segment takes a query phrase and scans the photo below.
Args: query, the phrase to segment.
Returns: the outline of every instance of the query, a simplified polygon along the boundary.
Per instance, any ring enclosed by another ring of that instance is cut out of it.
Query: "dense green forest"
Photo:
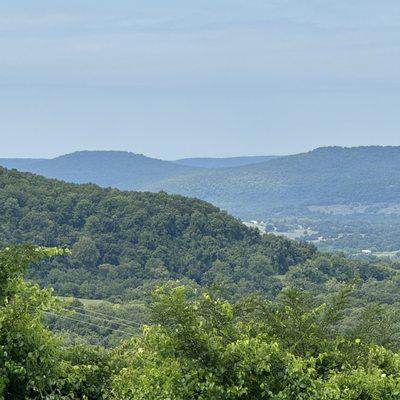
[[[115,189],[103,189],[97,186],[69,184],[26,173],[2,169],[0,173],[0,245],[30,242],[36,245],[66,247],[72,251],[69,256],[61,255],[39,265],[32,264],[28,277],[43,287],[52,287],[58,296],[76,298],[72,308],[78,312],[73,321],[48,315],[47,321],[52,328],[65,334],[71,340],[83,337],[91,343],[112,346],[128,335],[137,332],[141,324],[149,321],[148,305],[151,292],[159,285],[178,280],[192,289],[211,288],[224,298],[234,301],[256,293],[266,299],[273,299],[286,287],[293,287],[312,292],[317,299],[323,300],[324,296],[334,293],[343,282],[357,279],[357,288],[347,308],[345,321],[346,325],[353,325],[366,304],[377,302],[384,304],[389,311],[400,301],[398,288],[400,284],[397,265],[376,260],[351,260],[340,254],[322,254],[312,245],[270,235],[260,235],[256,230],[247,228],[241,222],[203,201],[160,193],[123,192]],[[109,315],[119,317],[126,326],[108,320]]]
[[[24,278],[29,262],[38,262],[44,257],[61,255],[68,252],[62,249],[21,245],[0,250],[0,399],[97,399],[146,400],[177,399],[303,400],[307,399],[322,400],[398,399],[400,395],[400,357],[398,344],[392,342],[393,320],[382,314],[377,306],[368,309],[360,317],[356,326],[345,330],[341,329],[345,308],[352,289],[351,285],[346,285],[320,303],[302,291],[287,288],[273,302],[253,295],[231,303],[210,292],[193,290],[177,283],[158,288],[154,291],[150,305],[150,323],[138,333],[112,349],[80,343],[68,343],[50,331],[44,324],[45,315],[58,315],[62,318],[70,318],[70,303],[55,298],[50,291],[28,282]]]
[[[272,235],[262,235],[205,201],[159,193],[126,192],[90,185],[69,184],[14,170],[0,169],[0,176],[0,343],[0,399],[158,399],[224,399],[323,400],[400,399],[400,345],[400,265],[383,261],[350,259],[339,253],[321,253],[310,243],[293,241]]]
[[[27,242],[48,246],[68,246],[72,252],[71,258],[59,257],[44,267],[31,270],[31,277],[43,284],[51,284],[60,295],[99,299],[112,297],[133,300],[142,296],[141,287],[146,287],[154,281],[184,278],[197,285],[228,283],[232,293],[240,293],[260,291],[274,295],[281,285],[275,275],[285,273],[290,266],[303,262],[316,252],[315,247],[304,243],[296,243],[272,236],[261,237],[257,231],[245,227],[241,222],[203,201],[159,193],[124,192],[113,189],[102,189],[97,186],[69,184],[25,173],[2,169],[0,173],[0,244]]]

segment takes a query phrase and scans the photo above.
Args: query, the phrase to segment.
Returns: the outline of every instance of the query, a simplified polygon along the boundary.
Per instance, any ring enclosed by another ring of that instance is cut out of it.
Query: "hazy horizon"
[[[117,149],[80,149],[78,150],[73,150],[67,153],[60,153],[53,156],[34,157],[30,156],[24,157],[4,157],[0,155],[0,159],[52,159],[66,155],[75,153],[86,152],[124,152],[131,153],[137,155],[142,155],[148,157],[162,160],[167,161],[176,161],[185,159],[208,158],[212,159],[239,158],[253,157],[274,156],[286,156],[292,154],[242,154],[231,156],[221,156],[217,155],[213,156],[185,156],[177,158],[163,157],[165,158],[155,157],[149,154],[139,153],[134,151]],[[314,149],[310,149],[310,151]]]
[[[137,155],[143,155],[147,157],[168,161],[174,161],[183,159],[202,158],[231,158],[252,157],[275,156],[284,156],[296,154],[297,153],[275,154],[247,154],[227,155],[227,156],[215,154],[215,155],[184,155],[180,157],[169,157],[168,155],[159,157],[154,155],[140,152],[134,150],[124,149],[111,148],[107,149],[103,148],[82,148],[78,149],[73,149],[69,151],[65,152],[52,153],[48,155],[38,156],[31,155],[21,156],[15,155],[7,156],[3,156],[0,149],[0,159],[51,159],[70,154],[82,152],[126,152],[131,153]],[[303,152],[311,151],[315,149],[308,149]]]
[[[371,0],[343,1],[264,1],[224,0],[195,3],[173,0],[166,5],[160,0],[149,2],[118,0],[104,3],[74,0],[63,2],[22,0],[0,4],[0,86],[2,93],[0,100],[0,157],[50,157],[85,149],[113,149],[130,151],[164,159],[191,157],[291,154],[322,146],[399,145],[400,108],[400,2],[392,0],[378,2]]]
[[[177,158],[173,158],[167,157],[163,158],[159,157],[155,157],[151,155],[128,150],[112,149],[85,149],[73,150],[69,152],[56,154],[54,156],[40,157],[26,156],[28,157],[2,157],[0,154],[0,159],[17,159],[48,160],[76,153],[106,152],[123,153],[130,153],[136,155],[141,155],[147,157],[164,161],[178,161],[188,159],[219,159],[240,158],[273,157],[282,157],[307,153],[320,149],[329,148],[343,148],[348,149],[367,148],[378,147],[383,148],[396,147],[400,147],[400,145],[370,145],[348,146],[329,145],[331,146],[321,146],[305,150],[297,153],[275,154],[240,154],[232,156],[222,156],[218,155],[212,156],[185,156]]]

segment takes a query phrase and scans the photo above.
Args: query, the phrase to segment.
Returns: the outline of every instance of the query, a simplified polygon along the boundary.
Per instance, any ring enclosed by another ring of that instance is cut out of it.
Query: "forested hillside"
[[[272,236],[261,237],[256,230],[249,229],[239,221],[206,202],[162,193],[123,192],[115,189],[103,189],[94,185],[69,184],[26,173],[1,169],[0,174],[0,244],[28,242],[49,246],[68,246],[72,252],[72,257],[56,259],[45,268],[33,270],[31,275],[41,283],[54,286],[58,294],[89,298],[108,298],[115,295],[124,298],[137,298],[139,288],[160,280],[185,278],[196,284],[202,285],[225,282],[232,293],[258,291],[273,294],[282,286],[274,275],[285,273],[290,266],[303,262],[317,252],[313,245],[298,243]]]
[[[262,219],[276,213],[293,213],[296,209],[301,213],[309,206],[362,204],[366,205],[398,203],[400,192],[400,175],[397,170],[400,163],[400,147],[385,147],[372,146],[349,148],[333,147],[321,148],[305,153],[270,159],[260,162],[263,158],[254,158],[250,165],[237,166],[239,162],[247,162],[250,158],[216,159],[185,159],[175,162],[158,160],[126,152],[79,152],[49,160],[0,160],[0,164],[72,182],[83,183],[91,182],[103,186],[156,192],[162,190],[175,194],[181,194],[206,200],[239,217],[250,219]],[[236,166],[228,168],[229,164]]]
[[[153,190],[162,189],[172,193],[178,193],[204,199],[244,218],[262,218],[274,212],[313,205],[361,203],[366,204],[398,202],[400,191],[400,176],[398,167],[400,163],[400,147],[365,147],[351,148],[330,147],[317,149],[311,152],[278,158],[262,163],[220,170],[199,171],[187,176],[173,177],[146,187]]]
[[[400,391],[399,334],[400,275],[398,265],[372,260],[351,260],[340,254],[321,254],[312,245],[269,235],[260,236],[258,231],[247,228],[239,221],[204,201],[160,193],[127,192],[90,185],[69,184],[14,170],[0,169],[0,244],[32,242],[0,248],[0,400],[64,399],[116,400],[206,399],[258,400],[264,398],[285,400],[398,399]],[[73,300],[59,295],[80,297]],[[50,288],[41,289],[35,282]],[[42,257],[52,257],[42,263]]]
[[[204,201],[163,193],[124,192],[116,189],[106,189],[93,185],[70,184],[12,170],[0,169],[0,245],[29,242],[37,245],[69,247],[71,254],[55,257],[49,262],[31,267],[28,277],[44,286],[52,286],[58,295],[78,297],[75,307],[87,309],[86,322],[97,323],[89,312],[118,316],[139,323],[147,320],[149,294],[156,286],[179,280],[194,289],[211,288],[227,299],[237,300],[245,296],[257,294],[264,298],[273,299],[286,287],[293,287],[314,293],[314,298],[323,301],[324,297],[337,291],[344,282],[357,281],[357,290],[347,311],[347,324],[352,325],[366,304],[377,302],[385,304],[389,312],[400,301],[398,265],[374,260],[351,260],[339,254],[321,254],[309,243],[292,241],[272,235],[261,236],[256,230],[247,228],[239,221]],[[122,335],[114,335],[113,325],[97,329],[80,325],[52,319],[50,324],[58,330],[74,331],[78,336],[87,335],[93,343],[105,341],[110,345]],[[103,301],[89,303],[88,299]]]
[[[143,189],[148,185],[160,180],[175,176],[180,176],[195,170],[193,167],[181,165],[172,162],[160,160],[144,156],[144,155],[121,151],[81,151],[61,156],[53,159],[0,159],[0,165],[9,168],[15,168],[22,171],[26,171],[36,173],[47,177],[60,179],[68,182],[81,183],[95,183],[104,187],[116,187],[122,189]]]

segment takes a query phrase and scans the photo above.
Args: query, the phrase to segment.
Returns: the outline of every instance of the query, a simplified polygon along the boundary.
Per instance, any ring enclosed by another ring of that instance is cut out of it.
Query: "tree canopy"
[[[337,322],[344,318],[343,311],[352,287],[346,286],[325,301],[316,305],[307,293],[294,289],[285,290],[274,302],[253,296],[234,302],[224,300],[211,291],[197,291],[178,283],[165,285],[155,290],[151,304],[151,321],[137,334],[112,350],[83,344],[67,345],[44,325],[43,314],[47,312],[63,314],[66,304],[53,297],[51,292],[26,281],[23,277],[29,262],[37,262],[44,256],[54,256],[66,251],[26,245],[5,248],[0,251],[0,268],[2,275],[0,310],[0,399],[80,399],[163,400],[168,398],[176,400],[203,399],[259,400],[265,398],[276,400],[323,400],[398,399],[400,395],[400,354],[377,343],[367,328],[374,319],[374,313],[366,313],[362,328],[345,332],[338,329]]]

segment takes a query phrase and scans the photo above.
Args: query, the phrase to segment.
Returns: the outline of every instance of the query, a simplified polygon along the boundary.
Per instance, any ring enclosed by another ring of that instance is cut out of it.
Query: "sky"
[[[173,159],[188,156],[220,156],[290,154],[328,145],[400,145],[400,1],[396,0],[115,0],[2,0],[0,7],[0,157],[49,157],[86,149],[125,150],[165,159]]]

